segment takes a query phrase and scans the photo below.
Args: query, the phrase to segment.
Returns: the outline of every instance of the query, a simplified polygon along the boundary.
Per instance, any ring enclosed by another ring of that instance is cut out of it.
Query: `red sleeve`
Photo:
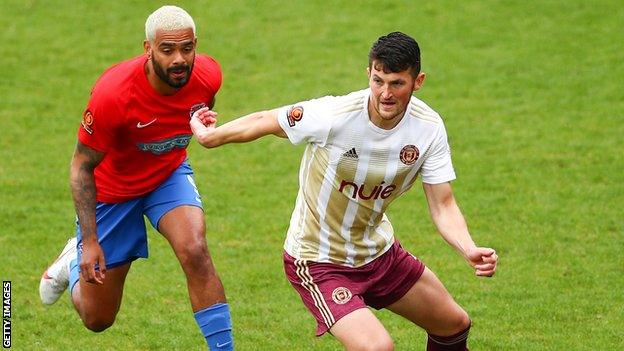
[[[123,117],[121,103],[110,94],[96,85],[93,90],[90,99],[84,112],[83,117],[78,133],[78,140],[82,143],[92,148],[101,152],[106,152],[113,143],[116,129],[121,122]]]
[[[219,64],[216,60],[213,59],[215,71],[213,81],[214,92],[215,96],[216,94],[219,90],[222,84],[222,73],[221,68]]]
[[[198,56],[200,61],[198,67],[197,73],[202,85],[207,89],[207,94],[212,97],[210,103],[214,103],[214,98],[219,90],[222,84],[222,73],[221,68],[218,62],[213,58],[204,54]]]

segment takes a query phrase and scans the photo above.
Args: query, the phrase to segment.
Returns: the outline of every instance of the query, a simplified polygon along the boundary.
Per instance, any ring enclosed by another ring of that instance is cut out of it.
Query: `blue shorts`
[[[147,235],[144,216],[148,218],[154,228],[158,229],[158,224],[163,215],[175,208],[184,205],[196,206],[202,208],[201,199],[193,178],[193,171],[189,164],[185,161],[174,171],[172,175],[157,188],[151,192],[143,196],[126,202],[113,204],[98,202],[96,206],[96,223],[98,240],[103,250],[105,257],[106,267],[111,268],[131,262],[140,257],[148,258]],[[80,227],[77,220],[78,258],[79,263],[82,250],[82,239]]]

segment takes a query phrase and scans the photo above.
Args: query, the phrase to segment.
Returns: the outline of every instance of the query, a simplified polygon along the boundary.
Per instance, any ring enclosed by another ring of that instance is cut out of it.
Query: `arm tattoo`
[[[100,163],[104,156],[104,153],[99,152],[79,142],[78,141],[72,161],[71,170],[71,189],[77,215],[80,223],[82,238],[88,238],[96,233],[95,226],[96,189],[95,185],[94,174],[95,167]]]

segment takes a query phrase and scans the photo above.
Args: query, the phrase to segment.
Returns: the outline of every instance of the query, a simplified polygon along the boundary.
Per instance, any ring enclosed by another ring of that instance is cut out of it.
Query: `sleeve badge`
[[[287,113],[287,117],[288,123],[290,127],[294,127],[296,123],[300,121],[303,117],[303,113],[304,111],[302,106],[298,105],[297,106],[293,106],[289,109]]]
[[[84,113],[83,115],[83,119],[81,123],[82,128],[89,134],[92,135],[93,133],[93,127],[92,129],[93,121],[93,115],[90,110],[87,109]]]

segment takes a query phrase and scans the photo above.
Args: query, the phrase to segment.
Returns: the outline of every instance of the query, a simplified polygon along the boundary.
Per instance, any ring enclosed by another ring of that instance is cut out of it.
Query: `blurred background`
[[[435,272],[472,319],[470,350],[611,350],[623,348],[624,292],[624,167],[622,143],[624,106],[624,4],[620,1],[311,1],[174,1],[195,17],[199,51],[218,59],[225,75],[215,108],[223,122],[248,113],[327,95],[339,95],[367,87],[368,49],[379,36],[398,30],[413,36],[421,46],[423,71],[428,74],[423,89],[415,94],[443,116],[451,143],[456,172],[455,193],[477,243],[497,249],[501,260],[494,279],[475,278],[470,267],[434,232],[419,185],[394,204],[388,212],[401,243]],[[193,320],[182,271],[165,239],[150,229],[150,259],[136,261],[127,280],[122,308],[115,325],[100,335],[85,330],[66,295],[55,306],[43,307],[38,298],[39,276],[73,234],[75,216],[68,183],[69,165],[80,120],[93,84],[106,67],[142,53],[145,18],[163,3],[151,1],[26,1],[0,0],[0,279],[12,281],[13,348],[19,350],[201,350],[206,346]],[[193,140],[188,152],[204,202],[209,247],[232,307],[236,345],[238,350],[338,350],[340,345],[330,336],[314,338],[315,323],[284,276],[281,258],[282,246],[297,190],[297,173],[302,150],[281,139],[269,137],[252,143],[205,150]],[[424,350],[427,334],[401,318],[382,310],[377,314],[394,338],[397,350]]]

